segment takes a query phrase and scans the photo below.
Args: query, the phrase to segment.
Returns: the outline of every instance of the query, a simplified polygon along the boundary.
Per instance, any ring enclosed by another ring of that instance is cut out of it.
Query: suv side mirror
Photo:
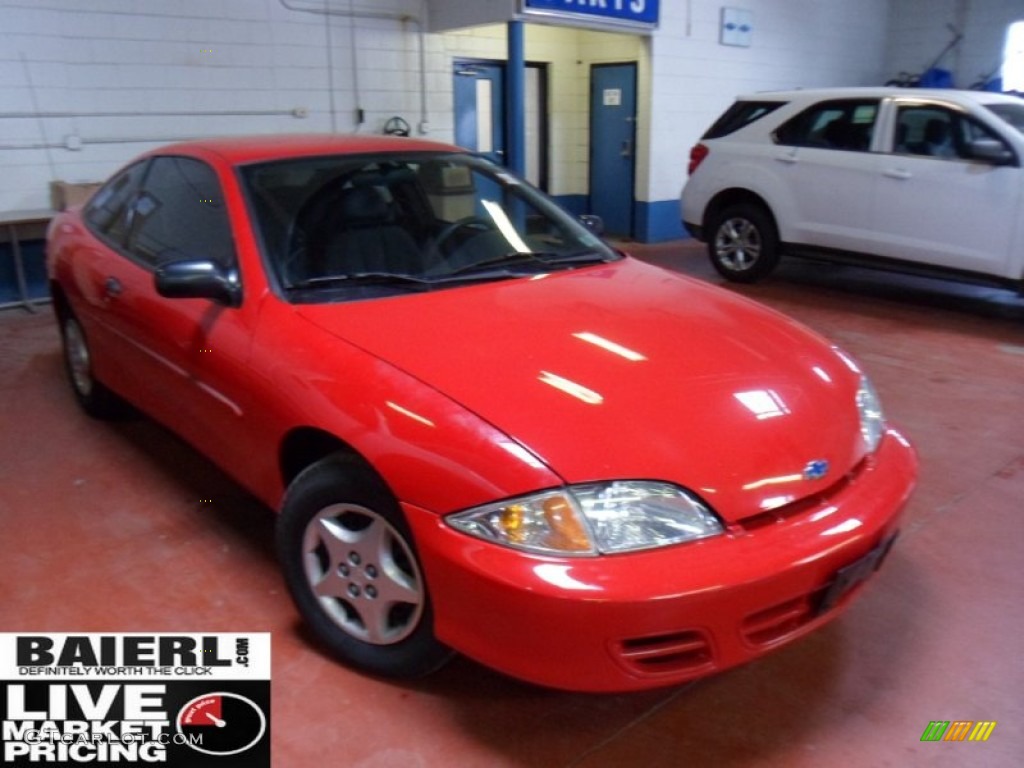
[[[206,260],[182,260],[167,263],[157,268],[154,277],[155,287],[158,294],[167,298],[206,298],[231,307],[238,307],[241,303],[242,293],[236,270],[226,268],[212,261]]]
[[[999,141],[989,138],[979,138],[970,142],[967,146],[968,153],[971,158],[997,165],[1010,165],[1015,163],[1015,154]]]

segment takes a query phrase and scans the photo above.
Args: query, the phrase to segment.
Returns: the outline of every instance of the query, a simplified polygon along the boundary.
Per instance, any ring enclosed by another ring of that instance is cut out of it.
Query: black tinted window
[[[122,171],[105,184],[84,209],[84,219],[93,231],[119,244],[123,242],[125,231],[126,211],[138,190],[148,161],[141,161]]]
[[[754,122],[782,106],[784,102],[766,101],[761,102],[751,101],[739,101],[734,104],[721,115],[702,137],[704,139],[713,139],[728,135]]]
[[[225,265],[233,263],[234,253],[230,227],[219,182],[213,169],[198,160],[181,157],[160,157],[153,160],[142,189],[132,209],[129,249],[135,257],[152,266],[179,259],[210,259]]]
[[[819,103],[795,116],[777,129],[775,136],[777,143],[785,145],[813,147],[854,151],[867,151],[870,146],[878,109],[878,100],[844,100]]]

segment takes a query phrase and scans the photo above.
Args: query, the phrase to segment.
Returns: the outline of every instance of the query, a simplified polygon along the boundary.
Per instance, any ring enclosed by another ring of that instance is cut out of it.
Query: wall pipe
[[[0,118],[11,119],[61,118],[87,118],[177,116],[189,117],[198,116],[281,116],[304,117],[306,113],[304,108],[298,107],[291,110],[234,110],[144,111],[118,111],[72,112],[55,111],[39,112],[0,112]]]
[[[290,11],[346,18],[380,19],[414,24],[417,28],[420,80],[420,120],[417,128],[421,134],[427,133],[429,125],[427,107],[426,34],[423,21],[417,16],[410,14],[397,12],[356,9],[350,5],[349,9],[333,8],[328,7],[328,0],[324,1],[319,7],[315,6],[304,7],[295,5],[295,0],[279,0],[282,6]]]

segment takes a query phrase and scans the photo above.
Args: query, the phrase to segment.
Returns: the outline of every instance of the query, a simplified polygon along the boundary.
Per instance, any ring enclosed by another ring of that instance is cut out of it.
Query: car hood
[[[521,443],[568,482],[629,478],[667,480],[693,490],[729,522],[761,513],[823,490],[843,477],[865,454],[854,397],[860,377],[855,364],[818,336],[781,315],[724,290],[628,258],[618,262],[571,271],[376,300],[298,307],[299,313],[325,331],[358,346],[445,394]],[[830,466],[826,477],[809,479],[804,474],[810,463],[824,461]]]

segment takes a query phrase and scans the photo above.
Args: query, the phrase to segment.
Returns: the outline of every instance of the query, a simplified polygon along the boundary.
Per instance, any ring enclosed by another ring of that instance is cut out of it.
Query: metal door
[[[504,65],[500,63],[455,60],[454,68],[455,143],[464,148],[481,153],[496,163],[505,164],[505,152]]]
[[[635,130],[636,122],[636,63],[593,65],[591,71],[590,123],[590,212],[603,218],[606,234],[632,236],[634,226]]]

